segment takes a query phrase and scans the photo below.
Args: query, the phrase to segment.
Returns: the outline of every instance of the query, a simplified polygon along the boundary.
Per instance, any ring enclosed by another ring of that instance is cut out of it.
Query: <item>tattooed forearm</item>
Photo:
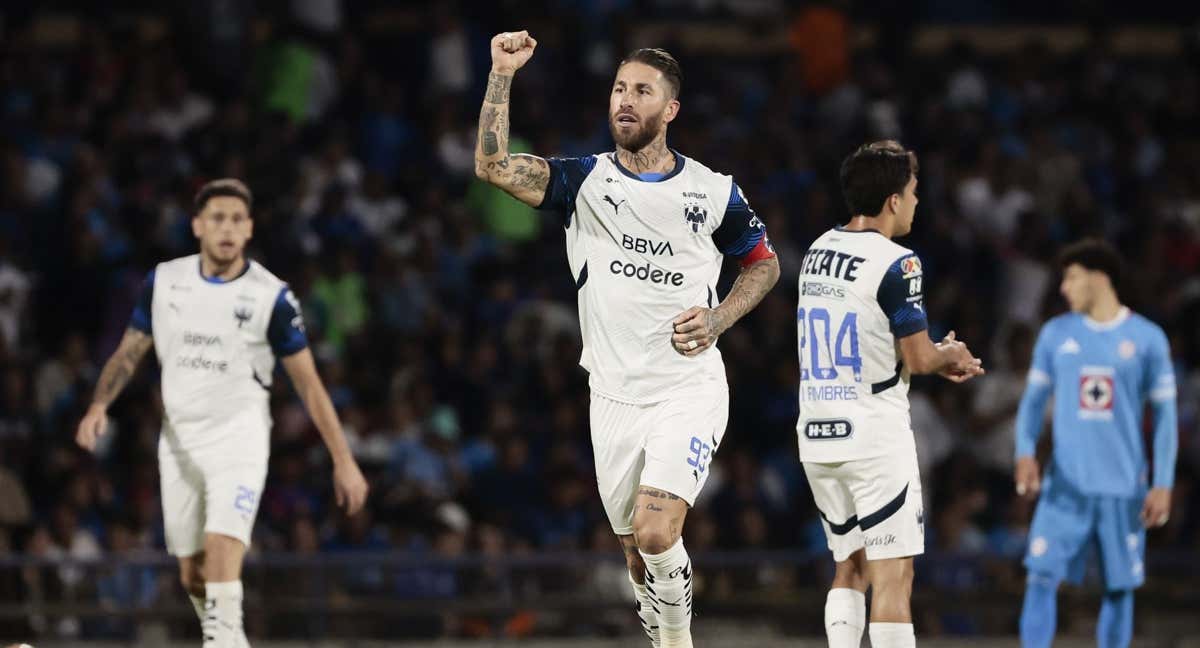
[[[512,76],[492,72],[489,74],[487,91],[485,97],[486,102],[494,104],[503,104],[509,101]]]
[[[721,334],[757,305],[779,278],[780,270],[777,257],[760,260],[741,270],[725,300],[708,314],[710,329]]]
[[[93,403],[106,407],[114,401],[132,377],[143,356],[153,345],[152,338],[137,329],[127,329],[116,351],[102,369],[93,398]]]
[[[659,512],[663,511],[662,507],[658,506],[652,502],[646,504],[646,510],[655,512]]]
[[[677,496],[668,492],[645,487],[642,487],[638,489],[638,494],[660,499],[678,500],[681,499]]]
[[[549,166],[545,160],[532,155],[513,155],[509,153],[510,130],[508,101],[512,77],[492,72],[489,77],[488,88],[484,102],[481,106],[475,155],[475,173],[478,178],[498,187],[529,205],[538,206],[544,202],[545,192],[549,182]]]
[[[497,160],[489,159],[503,154],[501,168],[505,168],[509,157],[507,150],[509,138],[508,111],[508,88],[511,78],[493,72],[489,78],[488,94],[480,112],[476,157],[477,174],[483,179],[491,181]]]
[[[499,143],[497,134],[494,132],[486,132],[483,136],[482,149],[485,156],[492,156],[499,152]],[[507,162],[507,160],[503,160],[503,162]]]

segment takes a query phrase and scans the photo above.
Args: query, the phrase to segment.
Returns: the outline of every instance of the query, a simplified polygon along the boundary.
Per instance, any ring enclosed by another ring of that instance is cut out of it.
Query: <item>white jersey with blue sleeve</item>
[[[923,306],[923,273],[920,259],[912,252],[874,230],[852,231],[836,228],[818,237],[805,255],[800,276],[797,318],[800,373],[798,435],[801,461],[818,463],[841,462],[915,451],[908,406],[909,373],[902,365],[897,340],[928,329]]]
[[[622,166],[612,152],[583,158],[549,158],[550,179],[541,208],[562,214],[569,264],[577,288],[583,347],[580,363],[589,373],[591,390],[615,401],[635,404],[658,402],[672,394],[726,384],[722,357],[716,346],[694,358],[681,355],[671,345],[674,318],[692,306],[717,306],[716,288],[724,256],[745,258],[765,246],[769,249],[765,229],[730,176],[715,172],[675,151],[675,170],[659,178],[636,174]]]
[[[1172,487],[1178,442],[1175,401],[1176,385],[1167,337],[1159,326],[1124,307],[1113,321],[1101,323],[1075,312],[1052,318],[1043,327],[1036,342],[1026,390],[1018,412],[1016,457],[1033,456],[1042,426],[1042,415],[1047,401],[1053,394],[1053,457],[1048,470],[1048,480],[1064,480],[1078,492],[1089,495],[1137,498],[1149,487]],[[1156,415],[1153,439],[1153,476],[1144,447],[1142,417],[1147,401]]]
[[[253,260],[238,277],[225,281],[202,276],[198,254],[160,263],[147,277],[129,325],[152,336],[161,368],[161,389],[166,418],[159,451],[192,453],[236,447],[238,453],[267,457],[270,430],[269,393],[276,358],[294,354],[308,346],[298,302],[286,284]]]

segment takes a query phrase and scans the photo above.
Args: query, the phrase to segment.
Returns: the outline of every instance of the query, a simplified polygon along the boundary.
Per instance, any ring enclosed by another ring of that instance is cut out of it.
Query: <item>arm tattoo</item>
[[[545,160],[532,156],[518,155],[513,157],[515,164],[513,170],[514,184],[522,188],[544,190],[548,186],[549,176],[549,167]]]
[[[741,270],[725,300],[708,314],[706,322],[712,332],[718,335],[726,330],[757,305],[778,280],[780,271],[777,258],[769,258],[760,260]]]
[[[153,338],[140,331],[130,328],[125,333],[116,351],[106,363],[101,373],[92,401],[106,407],[114,401],[132,377],[145,353],[153,346]]]
[[[545,160],[536,156],[520,154],[513,155],[508,152],[510,129],[508,100],[512,76],[493,73],[489,76],[487,93],[480,112],[475,162],[476,176],[504,190],[526,203],[535,206],[544,201],[544,193],[549,183],[549,166]]]
[[[500,169],[506,168],[510,157],[507,151],[509,139],[508,106],[508,85],[512,78],[492,73],[489,78],[488,95],[481,109],[478,130],[478,147],[476,153],[476,166],[485,172],[488,180],[499,179],[504,175],[496,172],[496,163],[501,162]],[[504,90],[502,100],[498,99],[500,90]],[[498,155],[504,156],[499,160],[489,159]],[[498,80],[504,80],[503,85],[498,85]]]
[[[488,84],[485,99],[486,103],[501,104],[508,103],[510,95],[511,82],[513,77],[510,75],[504,75],[493,72],[490,72],[488,80]]]
[[[678,500],[681,499],[677,496],[668,492],[650,488],[642,487],[638,491],[638,495],[644,495],[660,499]]]
[[[482,149],[485,156],[492,156],[499,152],[499,144],[497,134],[494,132],[484,132],[482,145]],[[507,164],[507,160],[501,160],[506,167]]]

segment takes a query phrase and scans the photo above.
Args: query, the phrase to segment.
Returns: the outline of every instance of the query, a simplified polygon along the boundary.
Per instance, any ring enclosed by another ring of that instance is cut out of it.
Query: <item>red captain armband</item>
[[[777,257],[770,242],[765,232],[763,237],[753,249],[739,260],[741,268],[745,268],[761,260]]]

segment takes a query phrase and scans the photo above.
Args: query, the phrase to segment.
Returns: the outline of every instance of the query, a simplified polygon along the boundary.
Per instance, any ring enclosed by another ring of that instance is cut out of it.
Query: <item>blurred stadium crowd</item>
[[[832,5],[782,13],[779,2],[733,4],[623,1],[521,5],[413,8],[370,22],[336,2],[285,2],[270,21],[250,12],[250,3],[189,3],[161,21],[109,17],[80,6],[75,23],[49,25],[17,10],[5,17],[0,62],[0,554],[94,556],[162,550],[155,449],[161,414],[154,367],[147,365],[112,410],[111,432],[96,459],[74,447],[72,437],[101,365],[125,328],[141,280],[156,262],[196,251],[189,224],[191,195],[202,181],[223,175],[245,178],[256,193],[253,256],[291,284],[300,298],[319,367],[374,490],[365,513],[344,520],[331,503],[330,468],[315,431],[281,373],[275,384],[272,463],[251,551],[328,552],[393,549],[439,556],[617,548],[596,497],[587,424],[588,391],[560,225],[473,179],[474,126],[488,68],[487,38],[497,30],[528,27],[541,45],[513,87],[513,149],[571,157],[610,149],[604,104],[616,59],[636,43],[636,25],[622,12],[636,4],[648,15],[785,23],[789,42],[777,51],[741,56],[710,55],[662,41],[683,63],[682,113],[670,129],[669,144],[715,169],[733,173],[771,232],[785,277],[757,310],[720,340],[733,394],[729,428],[708,487],[688,523],[688,549],[823,548],[824,542],[796,454],[795,276],[806,244],[845,216],[835,176],[841,158],[865,139],[898,138],[921,155],[920,204],[910,244],[924,258],[932,336],[955,330],[985,361],[989,375],[965,387],[918,378],[910,400],[927,492],[928,551],[999,559],[1016,576],[1032,506],[1012,496],[1013,423],[1037,326],[1062,308],[1052,256],[1060,245],[1090,234],[1115,240],[1129,261],[1124,300],[1167,328],[1178,365],[1181,446],[1175,510],[1168,527],[1149,536],[1153,548],[1200,549],[1200,121],[1200,57],[1123,58],[1098,42],[1064,55],[1037,41],[1005,56],[983,56],[964,43],[927,60],[897,55],[905,34],[879,31],[873,48],[852,48],[850,17]],[[80,586],[69,569],[52,582],[7,579],[0,596],[14,601],[32,589]],[[443,580],[396,584],[400,594],[440,596]],[[118,601],[130,583],[101,582]]]

